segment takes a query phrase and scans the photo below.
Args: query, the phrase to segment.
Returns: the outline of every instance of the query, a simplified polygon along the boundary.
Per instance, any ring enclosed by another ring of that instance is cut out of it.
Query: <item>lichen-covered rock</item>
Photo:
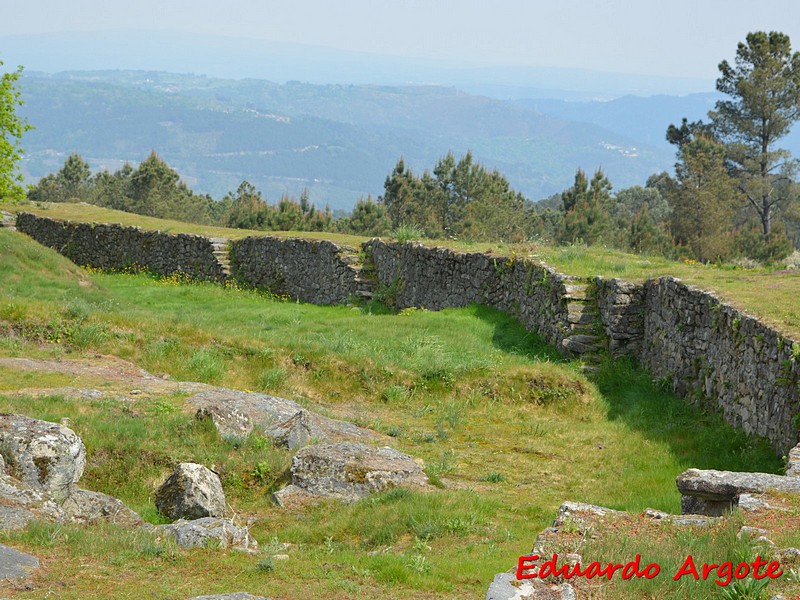
[[[311,417],[307,411],[301,410],[287,420],[281,422],[276,425],[265,430],[265,435],[272,437],[276,445],[292,450],[299,448],[307,444],[314,439],[320,440],[328,438],[318,425],[314,423]]]
[[[82,475],[86,464],[86,449],[80,438],[70,429],[59,424],[34,419],[21,415],[6,414],[0,416],[0,450],[6,465],[6,470],[11,472],[16,478],[51,495],[56,501],[61,502],[67,498]]]
[[[254,430],[259,431],[269,436],[286,434],[288,430],[282,426],[290,421],[299,412],[303,412],[303,426],[308,429],[312,437],[320,440],[339,441],[349,440],[358,441],[368,441],[378,439],[378,434],[345,421],[330,418],[317,414],[305,409],[298,403],[290,400],[266,394],[220,388],[213,388],[188,397],[186,403],[197,411],[208,411],[211,415],[218,414],[241,415],[252,423]]]
[[[275,494],[279,503],[296,494],[331,497],[347,502],[354,501],[371,493],[399,485],[426,486],[428,482],[420,462],[409,456],[389,447],[375,448],[363,444],[342,442],[344,443],[323,443],[305,447],[294,456],[291,470],[293,484]]]
[[[568,584],[551,584],[535,579],[516,580],[516,573],[507,572],[496,575],[485,596],[485,600],[576,600],[577,596],[573,587]]]
[[[160,512],[172,519],[197,519],[205,517],[221,517],[225,514],[226,500],[219,476],[202,465],[194,463],[179,463],[173,472],[161,485],[155,493],[155,504]]]
[[[70,521],[83,524],[93,524],[104,522],[126,527],[138,527],[144,524],[143,519],[135,512],[126,506],[121,500],[102,493],[80,489],[76,489],[65,501],[61,507],[64,513],[64,518]]]
[[[179,547],[186,548],[207,548],[211,546],[223,549],[232,549],[253,552],[258,549],[258,543],[250,535],[247,527],[235,525],[232,520],[209,517],[192,520],[180,520],[171,524],[155,526],[155,532],[171,536]]]
[[[800,443],[789,451],[787,458],[787,466],[786,475],[793,477],[800,477]]]
[[[197,409],[196,418],[201,419],[211,419],[221,438],[230,441],[238,441],[246,439],[253,432],[253,425],[252,421],[245,413],[233,406],[222,404],[217,404],[209,403]]]

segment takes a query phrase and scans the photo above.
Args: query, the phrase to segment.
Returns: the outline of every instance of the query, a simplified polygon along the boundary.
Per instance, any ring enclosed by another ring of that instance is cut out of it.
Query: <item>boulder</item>
[[[327,439],[327,437],[320,427],[314,423],[309,413],[304,410],[300,410],[288,419],[272,427],[267,428],[264,433],[267,437],[272,437],[276,445],[292,450],[299,448],[307,444],[314,439],[321,440]]]
[[[234,525],[232,520],[209,517],[192,520],[180,520],[172,524],[155,526],[155,532],[169,535],[181,548],[206,548],[212,545],[222,549],[232,549],[253,552],[257,551],[259,545],[249,534],[248,528]]]
[[[172,519],[197,519],[205,517],[221,517],[225,514],[226,501],[223,489],[218,476],[204,466],[194,463],[180,463],[173,472],[156,491],[155,498],[155,505],[161,513]]]
[[[738,504],[741,493],[750,493],[778,492],[800,494],[800,477],[784,476],[762,473],[736,472],[709,470],[690,469],[680,474],[676,479],[676,484],[682,495],[682,513],[687,514],[700,514],[712,516],[720,516]]]
[[[39,567],[39,562],[36,557],[19,551],[4,545],[0,545],[0,579],[4,580],[7,579],[19,578],[28,576]]]
[[[65,501],[61,507],[67,520],[83,524],[93,524],[104,522],[126,527],[138,527],[144,524],[143,519],[135,512],[126,506],[121,500],[102,493],[79,489],[76,489]]]
[[[293,484],[276,493],[276,500],[282,505],[288,498],[297,494],[335,498],[347,502],[355,501],[371,493],[399,485],[427,486],[428,482],[419,461],[390,447],[376,448],[357,443],[342,442],[338,443],[323,443],[305,447],[294,456],[291,471]]]
[[[516,580],[516,573],[506,572],[495,576],[486,593],[485,600],[576,600],[577,596],[571,585],[565,583],[559,585],[551,584],[535,579]]]
[[[5,461],[6,469],[16,478],[39,490],[47,492],[58,502],[65,501],[82,475],[86,464],[86,449],[80,438],[70,429],[62,425],[30,418],[22,415],[6,415],[0,415],[0,453]]]
[[[786,475],[792,477],[800,477],[800,443],[790,450],[787,459],[787,466]]]
[[[196,413],[196,418],[201,419],[211,419],[221,438],[230,441],[240,441],[246,439],[251,433],[253,429],[253,424],[250,418],[240,410],[233,406],[222,404],[216,404],[210,403],[200,407]]]
[[[188,397],[186,403],[197,411],[207,411],[214,419],[214,413],[220,416],[214,421],[223,436],[223,430],[217,422],[223,423],[222,415],[227,415],[223,427],[227,429],[230,423],[233,430],[243,427],[243,422],[237,415],[243,416],[258,430],[264,431],[266,435],[271,435],[271,431],[290,420],[300,412],[305,412],[305,422],[310,425],[312,437],[328,441],[368,441],[381,438],[378,434],[345,421],[325,417],[305,409],[297,402],[261,393],[232,390],[223,388],[213,388]],[[279,434],[284,433],[284,427],[275,432]]]

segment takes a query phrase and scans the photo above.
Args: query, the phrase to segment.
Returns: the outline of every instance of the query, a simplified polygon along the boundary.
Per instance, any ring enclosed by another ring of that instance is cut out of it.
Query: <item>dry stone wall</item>
[[[570,285],[575,280],[533,261],[490,256],[486,254],[457,252],[442,248],[431,248],[415,243],[389,243],[376,239],[365,243],[365,252],[371,259],[379,284],[390,291],[398,308],[417,307],[435,310],[478,303],[499,309],[518,318],[527,329],[536,332],[549,342],[559,348],[564,348],[564,341],[571,335],[573,327],[568,308]]]
[[[635,358],[658,379],[664,379],[684,398],[717,406],[730,424],[768,438],[779,453],[785,453],[797,443],[800,414],[800,345],[752,317],[720,302],[713,294],[689,287],[670,277],[639,284],[614,279],[579,280],[532,260],[503,257],[375,240],[364,243],[361,252],[326,241],[253,237],[229,243],[233,275],[243,282],[317,304],[344,303],[355,295],[369,296],[368,272],[400,308],[419,307],[435,310],[478,303],[499,309],[518,318],[522,324],[568,355],[596,353],[600,341],[615,356],[627,354]],[[195,235],[172,235],[116,225],[93,225],[58,221],[24,213],[17,216],[17,228],[43,244],[53,248],[80,264],[101,268],[121,269],[136,264],[163,275],[181,271],[197,278],[222,280],[226,276],[210,240]]]
[[[338,245],[332,242],[322,240],[288,239],[259,236],[231,242],[231,258],[232,274],[237,280],[256,287],[268,289],[274,293],[283,294],[314,304],[335,304],[344,303],[360,289],[357,251],[353,248]]]
[[[644,284],[644,337],[638,356],[640,363],[657,378],[666,378],[679,395],[717,405],[729,423],[751,433],[766,437],[780,453],[785,454],[798,442],[797,418],[800,413],[800,346],[756,319],[722,302],[711,293],[693,288],[673,278],[665,277]]]
[[[221,266],[215,257],[212,242],[207,238],[195,235],[179,234],[175,235],[112,224],[92,224],[53,220],[26,213],[20,213],[17,218],[17,228],[40,243],[54,249],[79,265],[112,270],[122,270],[138,266],[162,275],[170,275],[177,272],[186,273],[195,278],[221,281],[224,277]]]

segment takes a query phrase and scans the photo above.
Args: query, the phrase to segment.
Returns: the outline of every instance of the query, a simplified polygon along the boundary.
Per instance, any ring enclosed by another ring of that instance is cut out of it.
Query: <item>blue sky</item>
[[[627,73],[714,79],[720,59],[733,57],[737,42],[743,40],[748,31],[777,29],[790,35],[800,49],[800,3],[795,0],[659,0],[553,0],[549,2],[517,0],[279,0],[143,0],[120,2],[112,0],[4,0],[0,36],[70,31],[146,30],[157,29],[303,43],[354,51],[458,61],[467,65],[511,65],[572,67]]]

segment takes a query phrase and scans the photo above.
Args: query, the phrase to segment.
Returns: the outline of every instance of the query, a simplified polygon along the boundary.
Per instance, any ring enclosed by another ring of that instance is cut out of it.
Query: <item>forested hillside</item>
[[[307,187],[312,201],[350,210],[360,195],[379,194],[387,172],[402,154],[408,166],[420,172],[449,151],[460,155],[471,149],[477,160],[504,173],[514,187],[532,200],[559,192],[570,184],[578,165],[591,170],[601,165],[618,187],[642,183],[651,173],[669,168],[674,159],[670,150],[648,150],[637,141],[594,125],[556,118],[529,109],[443,87],[320,86],[293,82],[283,85],[257,80],[217,80],[193,75],[117,71],[47,75],[26,73],[22,86],[25,103],[23,113],[37,128],[26,136],[25,175],[32,181],[56,170],[71,152],[80,153],[95,168],[117,169],[125,160],[136,164],[155,149],[195,190],[218,198],[236,188],[243,179],[255,184],[271,201],[286,193],[297,196]]]

